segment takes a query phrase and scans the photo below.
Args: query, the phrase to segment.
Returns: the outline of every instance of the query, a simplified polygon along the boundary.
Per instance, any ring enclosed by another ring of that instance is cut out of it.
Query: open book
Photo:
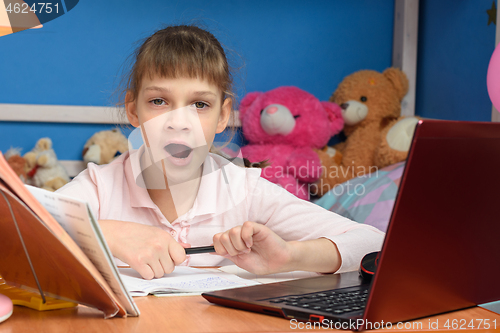
[[[7,283],[32,291],[40,291],[42,297],[47,296],[68,300],[102,310],[106,318],[117,316],[139,316],[139,311],[122,282],[110,251],[105,241],[98,224],[86,203],[63,195],[24,185],[7,163],[0,151],[0,274]]]

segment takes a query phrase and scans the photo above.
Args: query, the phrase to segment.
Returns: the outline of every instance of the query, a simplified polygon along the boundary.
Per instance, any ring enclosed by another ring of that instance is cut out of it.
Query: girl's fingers
[[[133,266],[130,267],[132,268],[138,272],[144,279],[149,280],[153,279],[155,276],[154,272],[151,267],[150,265],[146,264],[135,267]]]
[[[162,257],[164,258],[160,258],[159,264],[160,264],[162,268],[163,273],[162,277],[164,274],[168,274],[171,273],[175,269],[175,265],[173,261],[169,258],[171,257],[165,258],[167,257]],[[156,275],[155,277],[157,277]]]
[[[241,238],[245,244],[246,248],[250,249],[253,245],[253,236],[256,231],[255,229],[259,226],[257,224],[253,222],[247,221],[242,225],[241,232]]]
[[[239,251],[233,246],[229,233],[232,229],[228,231],[227,231],[221,235],[220,239],[219,240],[221,244],[225,249],[227,253],[231,256],[235,256],[239,254]]]
[[[220,234],[215,234],[213,238],[213,243],[216,253],[222,256],[227,255],[227,252],[223,245],[222,245],[220,241],[220,237],[222,236],[222,233],[218,233]]]
[[[235,227],[225,232],[214,235],[213,240],[215,249],[218,254],[224,256],[228,255],[231,256],[235,256],[251,252],[250,249],[253,244],[252,237],[254,233],[254,222],[246,222],[241,226]]]
[[[149,263],[149,266],[153,272],[154,276],[152,277],[156,278],[160,278],[164,276],[165,272],[163,267],[160,261],[156,260],[151,263]]]
[[[240,254],[247,251],[249,249],[242,238],[242,232],[243,228],[241,227],[235,227],[237,228],[233,228],[228,231],[229,238],[231,242],[232,245],[237,252],[237,254]]]
[[[191,244],[179,242],[180,245],[184,248],[191,248]]]
[[[185,249],[184,245],[190,245],[184,243],[180,244],[176,242],[173,242],[169,244],[168,252],[168,258],[172,263],[173,266],[178,265],[185,261],[186,260],[186,256]],[[168,273],[172,272],[174,267],[172,267],[172,268]]]

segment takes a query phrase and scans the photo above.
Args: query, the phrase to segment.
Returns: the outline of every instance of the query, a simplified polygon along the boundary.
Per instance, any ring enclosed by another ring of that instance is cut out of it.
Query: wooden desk
[[[0,333],[35,332],[55,333],[60,332],[104,332],[108,333],[149,332],[264,332],[303,331],[293,327],[289,321],[285,319],[234,309],[226,308],[211,304],[200,296],[182,296],[157,298],[153,296],[138,297],[134,299],[142,314],[138,317],[104,319],[100,311],[81,306],[75,308],[40,312],[19,306],[15,306],[14,312],[11,318],[0,324]],[[438,321],[440,331],[451,331],[444,326],[447,319],[455,319],[458,324],[460,320],[483,319],[489,319],[490,325],[495,319],[498,333],[500,329],[500,315],[482,308],[476,307],[441,315],[431,317],[411,323],[422,322],[417,332],[437,332],[429,329],[429,321],[434,322]],[[388,331],[395,331],[406,332],[415,330],[393,329]]]

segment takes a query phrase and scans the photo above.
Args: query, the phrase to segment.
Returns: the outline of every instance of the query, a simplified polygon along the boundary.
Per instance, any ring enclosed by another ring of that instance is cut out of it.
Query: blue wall
[[[393,0],[313,1],[181,1],[147,0],[134,2],[85,0],[65,15],[45,24],[42,29],[23,31],[0,38],[0,72],[3,79],[0,85],[0,103],[81,105],[98,106],[112,105],[110,97],[118,82],[121,67],[133,48],[133,43],[146,37],[164,24],[201,22],[218,37],[227,48],[235,66],[245,65],[237,73],[237,92],[241,98],[246,92],[258,90],[265,91],[281,85],[295,85],[312,93],[322,100],[327,100],[343,77],[355,71],[367,68],[381,71],[391,65],[393,17]],[[491,107],[486,88],[486,72],[489,59],[494,49],[495,25],[488,25],[487,9],[491,8],[492,0],[420,0],[418,72],[416,111],[421,116],[442,119],[490,121]],[[5,151],[11,146],[22,147],[24,152],[29,151],[40,137],[50,136],[60,159],[78,159],[84,143],[94,132],[112,127],[107,125],[53,124],[0,122],[0,150]]]
[[[193,19],[209,28],[227,48],[235,51],[229,55],[236,60],[235,66],[246,65],[239,71],[238,92],[241,98],[246,92],[258,90],[264,91],[283,85],[295,85],[315,95],[322,100],[327,100],[343,77],[357,70],[366,68],[382,70],[391,65],[393,13],[393,0],[313,1],[208,1],[204,0],[186,1],[144,0],[134,2],[114,0],[83,0],[67,14],[45,24],[42,29],[23,31],[0,38],[0,72],[3,78],[0,88],[0,103],[47,104],[101,106],[110,105],[109,95],[115,90],[120,67],[133,49],[132,44],[149,35],[164,24],[190,23]],[[5,123],[0,123],[0,150],[5,151],[11,146],[22,147],[24,152],[29,151],[40,137],[50,136],[54,142],[54,147],[60,159],[79,159],[83,144],[95,132],[110,126],[25,123]]]
[[[492,23],[488,26],[488,16],[486,11],[492,7],[492,0],[420,0],[418,59],[416,97],[416,113],[420,116],[441,119],[483,121],[491,121],[491,114],[492,106],[488,96],[486,84],[486,77],[489,60],[495,48],[495,32],[496,26]]]
[[[44,25],[42,29],[23,31],[0,38],[0,72],[3,79],[0,85],[0,103],[81,105],[100,106],[112,105],[110,95],[115,90],[121,66],[133,49],[133,43],[146,37],[164,24],[201,22],[218,37],[227,48],[235,66],[245,65],[237,73],[237,93],[241,96],[250,91],[271,89],[281,85],[295,85],[312,93],[322,100],[327,100],[343,77],[355,71],[367,68],[381,71],[391,65],[393,10],[393,0],[313,1],[180,1],[148,0],[135,2],[84,0],[68,13]],[[420,7],[416,112],[421,116],[442,119],[490,121],[491,107],[486,88],[486,73],[489,59],[494,49],[495,25],[488,25],[487,9],[491,8],[492,0],[420,0]],[[5,151],[11,146],[22,147],[24,152],[29,151],[40,137],[51,136],[60,159],[79,159],[82,145],[94,132],[111,127],[106,125],[54,124],[0,122],[0,150]]]

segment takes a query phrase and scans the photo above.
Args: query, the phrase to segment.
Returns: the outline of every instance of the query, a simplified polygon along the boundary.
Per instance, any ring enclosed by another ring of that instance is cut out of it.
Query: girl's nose
[[[189,117],[189,111],[184,109],[180,109],[172,111],[167,113],[167,120],[164,127],[168,130],[181,131],[191,130],[192,126]]]

